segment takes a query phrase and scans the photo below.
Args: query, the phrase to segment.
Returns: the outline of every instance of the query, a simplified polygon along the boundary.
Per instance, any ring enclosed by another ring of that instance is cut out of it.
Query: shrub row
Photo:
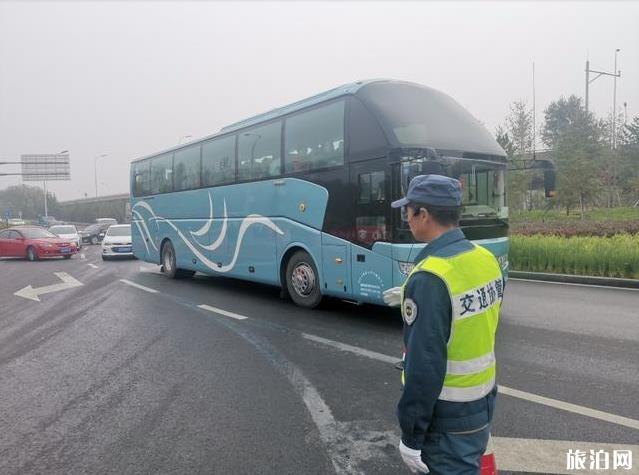
[[[511,222],[510,231],[512,235],[530,236],[542,234],[543,235],[554,235],[567,237],[580,236],[593,236],[610,237],[619,234],[639,234],[639,219],[635,220],[617,221],[595,221],[583,220],[561,221],[555,220],[543,222],[539,221]]]
[[[639,278],[639,235],[619,234],[610,237],[588,236],[567,237],[542,235],[511,235],[509,256],[510,268],[514,270],[533,272],[542,272],[610,277],[633,278]]]

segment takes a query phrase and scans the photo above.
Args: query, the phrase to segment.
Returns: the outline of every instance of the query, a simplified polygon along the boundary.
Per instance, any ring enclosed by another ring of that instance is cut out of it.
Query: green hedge
[[[559,273],[566,274],[629,278],[639,278],[639,234],[620,234],[610,237],[596,237],[592,236],[568,237],[540,235],[526,236],[512,235],[510,241],[509,261],[511,270],[520,271]]]

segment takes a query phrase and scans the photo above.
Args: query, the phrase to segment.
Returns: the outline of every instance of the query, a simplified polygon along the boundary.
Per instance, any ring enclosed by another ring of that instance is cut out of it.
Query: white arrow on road
[[[40,302],[39,295],[55,292],[72,288],[84,285],[83,284],[65,272],[55,272],[54,274],[63,282],[38,288],[34,288],[30,285],[14,293],[14,295],[39,302]]]

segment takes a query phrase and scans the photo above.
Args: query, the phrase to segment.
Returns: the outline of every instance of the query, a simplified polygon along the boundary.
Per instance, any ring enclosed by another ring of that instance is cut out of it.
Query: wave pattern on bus
[[[156,215],[153,209],[148,203],[142,201],[135,204],[133,208],[136,216],[142,216],[134,209],[139,206],[146,209],[151,215],[156,222],[164,222],[174,229],[178,236],[200,261],[203,264],[212,271],[220,273],[225,273],[230,271],[234,268],[239,255],[244,236],[249,227],[255,224],[262,224],[278,234],[282,235],[285,233],[271,220],[261,215],[256,214],[252,214],[243,219],[239,229],[235,250],[231,261],[228,265],[221,266],[207,258],[181,231],[174,223],[167,219]],[[155,249],[157,250],[144,219],[142,219],[143,227]],[[224,234],[227,228],[223,228]],[[144,233],[141,237],[145,238]]]
[[[213,222],[213,201],[210,193],[209,192],[210,215],[209,219],[202,228],[196,231],[189,231],[194,238],[196,244],[204,249],[212,251],[220,247],[226,237],[228,216],[226,201],[224,198],[224,214],[222,224],[222,228],[216,241],[209,245],[205,245],[198,242],[196,237],[202,236],[208,233]]]

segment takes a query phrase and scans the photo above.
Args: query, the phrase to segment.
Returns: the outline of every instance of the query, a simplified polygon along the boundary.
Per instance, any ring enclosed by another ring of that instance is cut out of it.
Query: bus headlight
[[[415,265],[413,262],[406,262],[398,261],[399,269],[402,274],[406,276],[408,276],[413,269]]]

